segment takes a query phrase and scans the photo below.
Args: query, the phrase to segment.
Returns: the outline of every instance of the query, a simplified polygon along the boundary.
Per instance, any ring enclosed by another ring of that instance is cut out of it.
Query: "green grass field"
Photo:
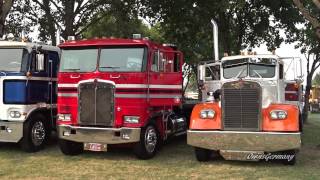
[[[17,144],[1,144],[0,151],[0,179],[219,179],[223,178],[232,179],[316,179],[320,179],[320,114],[312,114],[308,123],[305,127],[305,131],[303,137],[303,146],[298,156],[298,160],[296,166],[286,166],[280,163],[274,162],[252,162],[226,161],[222,159],[214,160],[204,163],[199,163],[195,158],[193,148],[186,145],[186,139],[182,138],[170,141],[160,151],[155,158],[145,161],[136,159],[133,153],[128,149],[112,149],[111,152],[101,153],[86,152],[81,155],[72,157],[62,155],[54,140],[46,148],[46,149],[40,152],[31,154],[22,152]]]

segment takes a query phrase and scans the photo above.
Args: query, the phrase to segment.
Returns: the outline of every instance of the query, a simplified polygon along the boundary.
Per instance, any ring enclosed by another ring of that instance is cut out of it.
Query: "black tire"
[[[301,114],[299,114],[299,131],[302,132],[303,132],[303,128],[304,122],[303,115]]]
[[[289,160],[284,159],[283,161],[282,159],[282,163],[285,165],[291,165],[292,166],[296,164],[296,151],[292,150],[288,151],[287,151],[282,154],[286,155],[293,156],[293,158]]]
[[[59,145],[60,149],[63,154],[72,156],[81,154],[83,151],[83,143],[80,143],[66,140],[60,139],[59,140]]]
[[[196,147],[195,146],[195,151],[196,159],[201,162],[204,162],[209,161],[212,153],[212,151],[207,149]]]
[[[144,160],[149,159],[155,156],[159,148],[160,143],[161,139],[160,140],[159,134],[157,130],[154,125],[149,125],[142,129],[140,136],[140,140],[134,147],[134,152],[137,157]]]
[[[44,145],[46,144],[50,134],[50,129],[46,119],[44,115],[43,115],[39,113],[33,115],[24,123],[23,128],[23,136],[21,140],[20,141],[20,145],[22,149],[26,152],[36,152],[42,149],[43,149]]]

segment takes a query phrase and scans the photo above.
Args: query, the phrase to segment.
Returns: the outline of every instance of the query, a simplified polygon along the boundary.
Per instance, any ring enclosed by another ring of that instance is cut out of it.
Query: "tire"
[[[198,161],[203,162],[209,161],[212,153],[211,150],[201,148],[197,147],[195,147],[195,152],[196,158]]]
[[[303,122],[304,124],[303,115],[301,114],[299,114],[299,131],[302,132],[303,132]]]
[[[50,134],[50,129],[48,124],[44,115],[38,113],[38,114],[33,115],[24,123],[23,128],[23,136],[20,142],[20,145],[22,149],[26,152],[36,152],[42,149],[43,149],[44,145],[46,144]]]
[[[83,151],[83,143],[80,143],[66,140],[60,139],[59,140],[59,146],[62,153],[66,155],[72,156],[81,154]]]
[[[134,154],[140,159],[147,160],[145,159],[150,159],[155,156],[159,148],[160,142],[161,141],[157,130],[154,125],[149,125],[144,128],[143,128],[141,133],[140,136],[140,140],[134,147]]]
[[[291,165],[292,166],[296,164],[296,151],[292,150],[288,151],[287,151],[284,153],[283,154],[292,156],[294,157],[290,160],[282,160],[282,163],[285,165]]]

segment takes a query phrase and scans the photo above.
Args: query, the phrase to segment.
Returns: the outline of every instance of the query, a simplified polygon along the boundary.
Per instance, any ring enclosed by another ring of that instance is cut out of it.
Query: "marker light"
[[[205,119],[210,119],[214,118],[215,114],[215,111],[211,109],[204,109],[206,110],[201,110],[200,113],[200,118]]]

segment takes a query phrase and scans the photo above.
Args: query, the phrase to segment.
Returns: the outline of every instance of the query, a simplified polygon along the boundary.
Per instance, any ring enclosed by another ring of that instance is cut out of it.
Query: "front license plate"
[[[93,151],[107,151],[107,144],[93,143],[84,143],[84,150]]]

